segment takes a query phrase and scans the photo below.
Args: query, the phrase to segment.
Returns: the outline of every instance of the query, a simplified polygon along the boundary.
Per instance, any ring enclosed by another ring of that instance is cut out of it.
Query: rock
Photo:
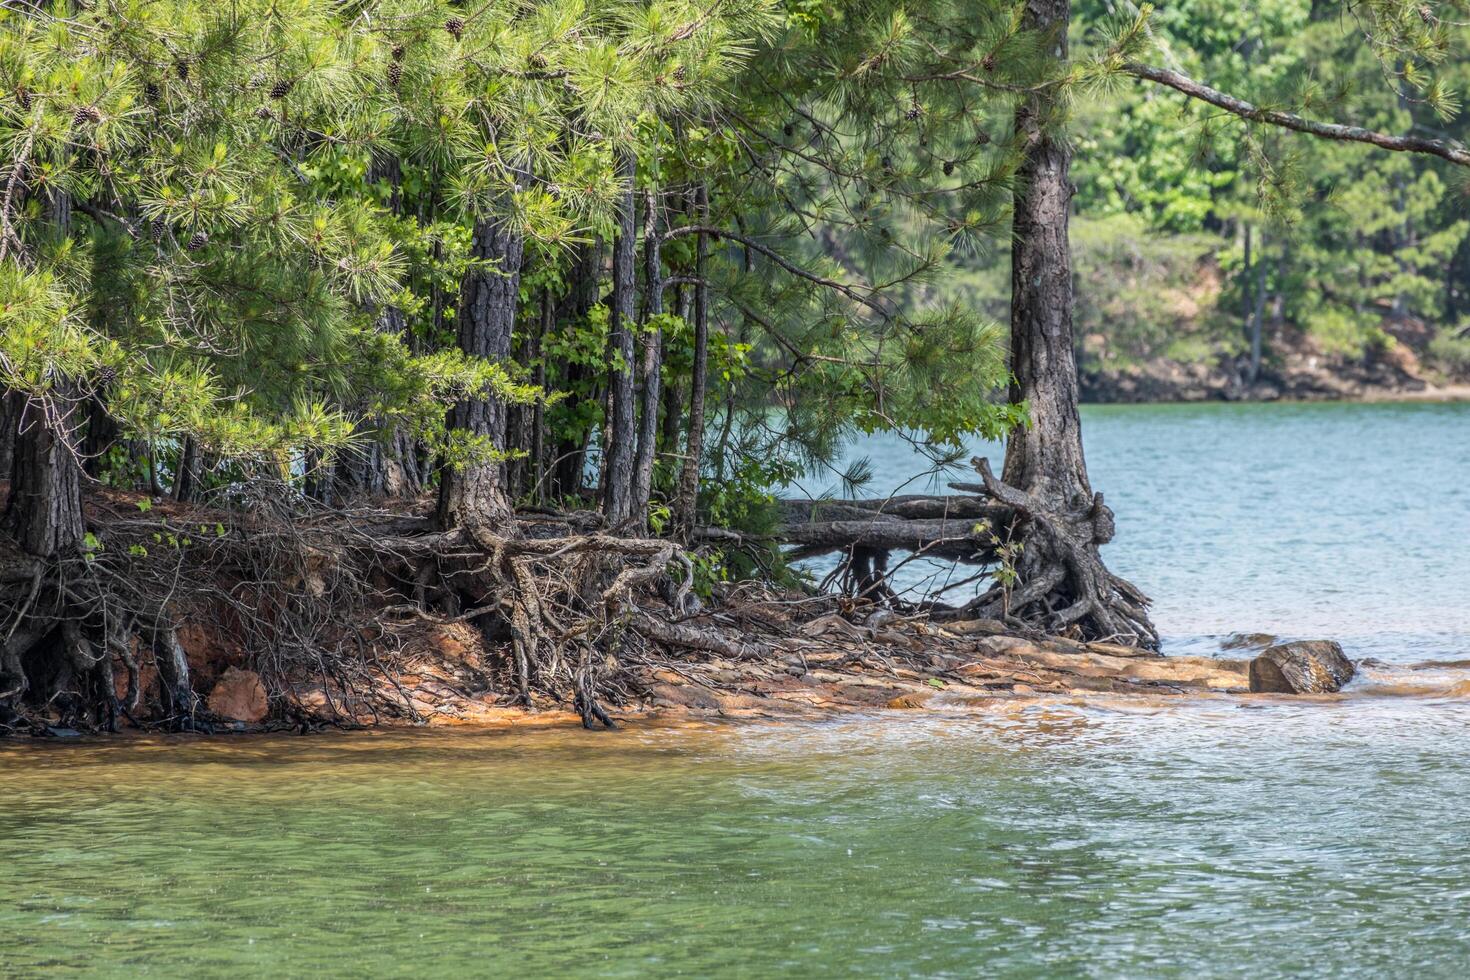
[[[894,697],[886,702],[886,707],[892,709],[915,709],[923,707],[928,700],[933,696],[931,692],[911,692]]]
[[[265,719],[269,709],[267,693],[258,673],[231,667],[226,670],[209,694],[206,704],[209,710],[220,717],[236,721],[255,723]]]
[[[1271,634],[1260,632],[1237,632],[1231,634],[1221,641],[1220,648],[1224,650],[1249,649],[1263,649],[1271,646],[1277,642],[1277,637]]]
[[[1251,692],[1309,694],[1335,693],[1357,673],[1354,665],[1346,658],[1340,645],[1334,641],[1315,640],[1290,642],[1269,647],[1251,662],[1249,668],[1249,688]]]

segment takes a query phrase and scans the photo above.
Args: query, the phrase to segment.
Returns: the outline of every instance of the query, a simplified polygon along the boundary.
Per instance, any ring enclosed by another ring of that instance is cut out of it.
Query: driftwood
[[[984,458],[971,461],[983,482],[949,484],[959,495],[905,495],[873,500],[782,500],[779,539],[791,547],[788,557],[798,559],[833,553],[841,554],[837,568],[823,584],[855,596],[933,612],[1000,620],[1013,629],[1038,629],[1054,633],[1070,631],[1088,639],[1114,639],[1155,650],[1159,640],[1145,613],[1149,599],[1130,583],[1106,571],[1097,550],[1113,536],[1113,519],[1100,494],[1059,502],[1040,492],[1023,492],[995,477]],[[895,551],[993,568],[996,573],[991,587],[961,609],[955,611],[931,600],[915,604],[901,602],[888,584],[890,553]]]

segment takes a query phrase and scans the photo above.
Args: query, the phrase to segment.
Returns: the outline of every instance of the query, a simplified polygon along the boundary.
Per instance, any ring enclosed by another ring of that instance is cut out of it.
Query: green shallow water
[[[1051,705],[1013,714],[898,712],[819,723],[634,729],[617,734],[446,732],[0,744],[0,976],[1100,976],[1462,976],[1470,971],[1470,701],[1453,695],[1470,671],[1369,667],[1342,702]],[[1340,638],[1352,656],[1397,661],[1470,658],[1470,409],[1466,406],[1180,406],[1089,410],[1085,417],[1094,482],[1119,511],[1119,534],[1108,559],[1155,596],[1158,624],[1174,652],[1216,652],[1220,635],[1237,629]],[[899,486],[922,467],[901,441],[875,439],[854,450],[873,459],[877,492]]]
[[[1470,963],[1470,819],[1464,807],[1470,779],[1461,751],[1470,704],[1452,699],[1360,696],[1338,704],[1240,706],[1227,700],[1165,707],[1036,707],[1012,716],[897,712],[818,723],[633,729],[612,737],[574,731],[393,733],[0,746],[0,954],[6,975],[326,976],[811,976],[1084,976],[1461,975]]]

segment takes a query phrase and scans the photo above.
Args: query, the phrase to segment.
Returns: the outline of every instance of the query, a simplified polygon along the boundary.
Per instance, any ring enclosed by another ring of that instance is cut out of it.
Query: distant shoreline
[[[1447,404],[1470,403],[1470,384],[1451,384],[1439,386],[1432,385],[1420,390],[1387,389],[1366,391],[1354,394],[1309,396],[1303,397],[1256,397],[1248,396],[1232,397],[1220,396],[1199,398],[1185,397],[1167,397],[1133,400],[1123,400],[1091,397],[1085,390],[1080,403],[1087,406],[1120,405],[1148,405],[1257,404]]]

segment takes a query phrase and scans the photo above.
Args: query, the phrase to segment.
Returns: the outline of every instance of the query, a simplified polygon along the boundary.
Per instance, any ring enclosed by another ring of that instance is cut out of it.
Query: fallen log
[[[881,499],[807,500],[786,498],[777,502],[783,519],[776,535],[780,541],[793,546],[789,558],[800,559],[830,553],[865,550],[878,552],[903,551],[979,565],[993,560],[997,539],[995,529],[1011,516],[1012,510],[974,497],[949,495],[904,495]]]

